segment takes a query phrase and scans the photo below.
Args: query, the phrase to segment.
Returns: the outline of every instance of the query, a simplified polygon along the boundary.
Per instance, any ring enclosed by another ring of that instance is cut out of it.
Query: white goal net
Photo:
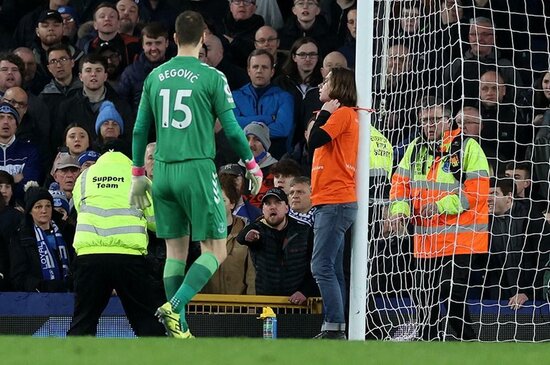
[[[550,269],[550,229],[548,209],[550,170],[550,68],[549,64],[550,4],[547,0],[455,0],[391,1],[379,0],[375,2],[374,26],[373,105],[376,110],[371,121],[394,145],[394,175],[390,202],[385,208],[375,211],[369,245],[366,337],[389,340],[550,341],[550,316],[547,293]],[[451,127],[440,136],[437,127],[448,122]]]

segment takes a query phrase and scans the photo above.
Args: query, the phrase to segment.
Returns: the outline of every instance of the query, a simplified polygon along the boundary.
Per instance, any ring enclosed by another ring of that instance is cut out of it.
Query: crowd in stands
[[[71,0],[0,1],[0,9],[0,291],[68,292],[72,290],[71,267],[76,216],[71,193],[79,173],[95,162],[107,143],[118,139],[130,156],[132,134],[144,81],[151,70],[177,54],[173,39],[175,16],[185,10],[200,11],[208,24],[200,60],[224,73],[236,106],[234,113],[263,172],[263,187],[257,196],[251,197],[243,163],[234,155],[220,125],[216,132],[216,160],[228,224],[227,258],[203,293],[283,295],[300,304],[319,293],[310,269],[313,240],[311,193],[311,155],[306,141],[316,112],[320,110],[319,87],[332,68],[356,68],[357,0],[143,0],[93,1]],[[378,19],[375,25],[374,124],[394,147],[394,167],[398,167],[408,144],[420,134],[418,102],[430,94],[449,102],[454,125],[481,146],[492,170],[489,211],[490,250],[483,262],[472,265],[472,287],[483,287],[482,292],[467,295],[507,301],[514,297],[525,300],[542,299],[544,270],[550,258],[550,219],[547,206],[550,198],[550,72],[547,31],[550,27],[548,7],[538,7],[537,2],[472,0],[392,1],[387,50],[383,50],[384,23]],[[412,252],[406,226],[393,229],[384,221],[371,245],[373,292],[398,293],[411,285],[406,254]],[[162,267],[166,253],[163,242],[150,232],[148,264],[162,296]],[[145,157],[147,176],[153,180],[154,132]],[[48,188],[50,196],[33,196],[32,183]],[[527,20],[527,14],[547,23],[545,27]],[[383,12],[382,2],[376,2],[376,15]],[[397,252],[406,252],[397,260]]]

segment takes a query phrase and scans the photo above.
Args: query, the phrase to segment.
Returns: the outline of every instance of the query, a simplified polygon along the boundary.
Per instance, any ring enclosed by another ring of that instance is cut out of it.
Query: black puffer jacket
[[[310,268],[312,247],[312,232],[311,227],[296,220],[291,217],[287,217],[288,223],[286,227],[279,231],[269,226],[263,218],[246,226],[237,237],[237,242],[248,246],[251,252],[253,261],[256,271],[256,295],[274,295],[289,296],[299,291],[307,297],[318,295],[317,287],[312,277]],[[255,242],[245,242],[245,236],[252,228],[260,232],[260,239]]]

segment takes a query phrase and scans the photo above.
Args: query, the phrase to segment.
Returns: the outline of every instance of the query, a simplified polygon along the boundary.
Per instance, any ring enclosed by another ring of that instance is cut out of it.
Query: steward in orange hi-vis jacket
[[[488,163],[484,153],[479,144],[474,139],[462,137],[460,129],[443,132],[441,145],[425,143],[423,137],[418,137],[409,145],[392,178],[392,185],[390,193],[390,216],[401,216],[411,218],[411,223],[415,226],[414,243],[414,256],[428,258],[461,254],[484,253],[488,251],[488,212],[489,178]],[[425,211],[433,209],[432,214],[426,215]],[[452,145],[459,146],[455,151]]]
[[[415,287],[413,300],[417,308],[418,318],[418,336],[425,340],[443,340],[447,334],[447,326],[453,330],[457,339],[472,340],[476,338],[466,301],[471,276],[476,269],[476,261],[488,252],[488,215],[489,171],[487,159],[479,144],[473,139],[464,137],[459,129],[452,130],[451,112],[442,101],[428,96],[421,101],[418,117],[422,134],[409,145],[392,178],[389,213],[392,224],[404,225],[408,219],[414,227]],[[447,320],[440,318],[440,304],[447,304]]]

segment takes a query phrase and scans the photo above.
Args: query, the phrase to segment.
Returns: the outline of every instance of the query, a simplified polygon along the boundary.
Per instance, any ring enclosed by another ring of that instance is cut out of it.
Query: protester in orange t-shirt
[[[316,207],[314,223],[314,244],[312,260],[312,273],[318,284],[324,302],[324,320],[320,334],[315,338],[345,339],[345,321],[344,308],[346,304],[346,289],[343,266],[344,235],[355,219],[357,212],[357,204],[355,179],[359,134],[358,116],[355,109],[357,98],[354,72],[346,69],[334,68],[327,76],[320,88],[320,99],[324,104],[314,123],[308,142],[310,151],[314,151],[312,169],[312,203]]]

